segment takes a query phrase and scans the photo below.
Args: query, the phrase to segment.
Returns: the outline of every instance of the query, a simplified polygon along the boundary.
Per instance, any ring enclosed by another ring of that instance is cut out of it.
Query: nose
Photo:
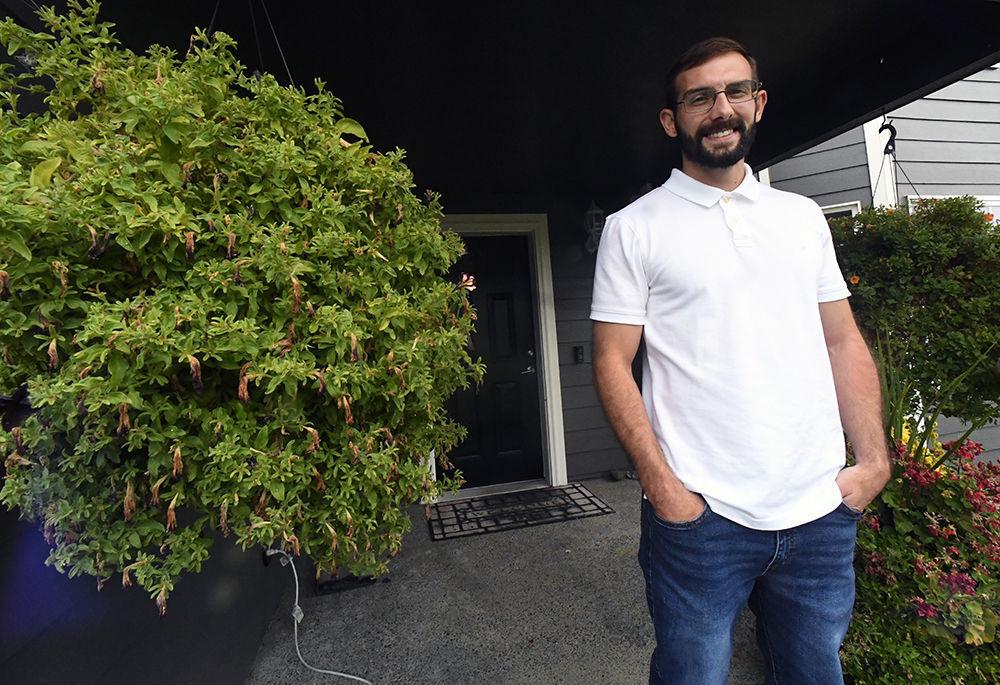
[[[710,113],[718,115],[714,118],[728,118],[735,112],[724,91],[717,92]]]

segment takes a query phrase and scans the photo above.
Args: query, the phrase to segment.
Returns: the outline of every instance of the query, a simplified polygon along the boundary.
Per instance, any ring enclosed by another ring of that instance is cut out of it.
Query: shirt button
[[[723,196],[722,198],[722,202],[724,203],[728,203],[730,201],[730,197],[728,196]]]

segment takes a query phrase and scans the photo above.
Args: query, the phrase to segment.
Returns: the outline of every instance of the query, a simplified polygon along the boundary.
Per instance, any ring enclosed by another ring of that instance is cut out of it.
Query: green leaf
[[[118,387],[128,368],[128,363],[123,356],[117,353],[113,353],[109,359],[108,366],[111,376],[111,383],[112,387]]]
[[[285,496],[285,486],[283,482],[275,480],[270,483],[269,489],[273,496],[279,501],[283,501]]]
[[[130,252],[135,252],[134,248],[128,238],[123,234],[118,234],[115,238],[115,242],[124,249]]]
[[[354,120],[349,118],[341,118],[334,127],[340,133],[345,133],[353,135],[367,142],[368,137],[361,124]]]
[[[24,143],[20,146],[19,151],[27,153],[48,153],[58,149],[58,145],[52,142],[45,140],[32,140]]]
[[[41,162],[33,168],[30,177],[30,186],[38,188],[45,188],[49,186],[53,174],[62,162],[62,158],[56,157]]]
[[[181,170],[178,164],[170,162],[164,162],[159,166],[163,175],[170,184],[175,187],[179,187],[181,184]]]
[[[12,248],[13,250],[27,261],[31,261],[32,254],[20,233],[13,231],[5,231],[2,240]]]
[[[163,126],[163,133],[171,142],[179,144],[182,138],[182,132],[179,126],[172,123],[168,123]]]

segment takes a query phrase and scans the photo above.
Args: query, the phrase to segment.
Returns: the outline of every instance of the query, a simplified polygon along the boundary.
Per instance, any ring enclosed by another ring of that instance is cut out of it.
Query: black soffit
[[[770,99],[750,162],[761,169],[1000,60],[1000,2],[989,0],[841,0],[837,2],[797,2],[765,0],[641,2],[547,1],[469,2],[288,2],[268,2],[269,13],[295,82],[308,88],[320,77],[345,104],[347,113],[363,123],[377,149],[405,148],[418,184],[454,197],[488,194],[495,196],[607,195],[662,181],[680,157],[659,127],[664,71],[687,45],[711,35],[728,35],[744,42],[757,57]],[[184,52],[193,26],[207,27],[217,4],[212,0],[179,0],[159,3],[110,0],[102,5],[103,18],[117,23],[119,39],[137,51],[156,41]],[[260,0],[220,0],[214,27],[237,38],[241,60],[252,70],[260,66],[288,82]],[[8,13],[29,21],[25,0],[0,0]],[[260,60],[249,11],[252,3],[260,44]]]

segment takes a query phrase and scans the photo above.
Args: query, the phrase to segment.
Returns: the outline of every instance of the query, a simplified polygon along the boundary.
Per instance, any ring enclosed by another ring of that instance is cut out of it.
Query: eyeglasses
[[[755,80],[744,80],[728,84],[722,91],[715,91],[711,88],[701,88],[688,91],[677,104],[683,104],[691,114],[700,114],[708,111],[714,106],[718,93],[724,93],[729,103],[736,104],[748,101],[756,97],[762,88],[763,84]]]

